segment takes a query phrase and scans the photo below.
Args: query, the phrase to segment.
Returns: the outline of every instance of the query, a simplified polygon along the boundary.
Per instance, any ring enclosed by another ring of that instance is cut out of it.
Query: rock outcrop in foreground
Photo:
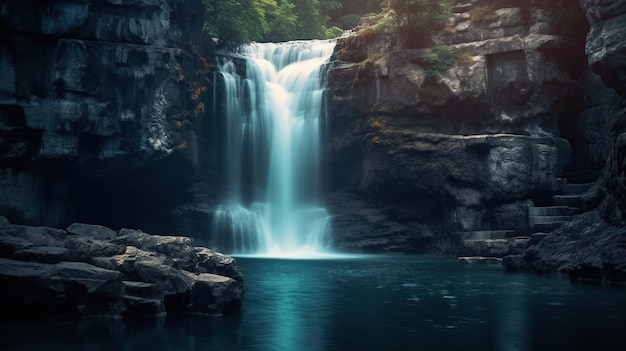
[[[65,230],[43,227],[12,225],[0,215],[0,309],[4,319],[15,319],[39,317],[127,316],[152,316],[182,313],[199,313],[219,315],[239,307],[243,294],[243,276],[234,259],[203,247],[194,246],[193,240],[187,237],[151,235],[137,230],[123,229],[116,232],[103,226],[74,223]]]

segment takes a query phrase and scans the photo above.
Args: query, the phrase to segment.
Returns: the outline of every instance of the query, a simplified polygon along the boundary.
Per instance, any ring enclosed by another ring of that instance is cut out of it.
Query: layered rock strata
[[[220,315],[239,307],[243,294],[243,276],[234,259],[203,247],[196,246],[189,237],[152,235],[140,231],[125,229],[115,231],[101,226],[76,223],[64,230],[45,227],[33,227],[10,224],[4,217],[0,217],[0,278],[3,288],[0,294],[3,319],[62,317],[77,318],[91,316],[157,316],[169,313],[201,313],[213,315]]]
[[[626,65],[626,53],[624,49],[626,1],[592,1],[580,0],[591,27],[586,42],[586,51],[592,72],[586,74],[583,83],[585,95],[585,105],[580,117],[581,128],[586,139],[591,141],[585,151],[592,161],[604,166],[594,185],[578,197],[568,199],[578,206],[589,204],[589,199],[596,199],[592,211],[578,215],[563,227],[551,233],[542,241],[519,254],[505,257],[504,264],[511,271],[533,271],[542,273],[561,272],[567,274],[575,281],[599,281],[607,283],[622,283],[626,281],[626,235],[624,214],[626,208],[624,178],[626,148],[625,89],[624,72]]]
[[[44,2],[32,0],[8,0],[0,5],[0,171],[1,212],[15,222],[38,225],[64,226],[78,219],[100,222],[124,222],[118,218],[126,213],[139,218],[148,214],[137,213],[139,206],[119,208],[107,204],[115,201],[112,193],[125,194],[129,202],[144,201],[132,191],[150,185],[165,188],[160,174],[167,173],[167,168],[177,168],[177,174],[168,173],[165,181],[182,183],[200,161],[197,153],[202,132],[199,124],[205,113],[210,64],[205,59],[212,51],[212,41],[203,35],[203,10],[200,1],[162,0],[119,1],[115,0]],[[151,202],[181,201],[167,196],[162,200],[155,198]],[[136,183],[125,189],[123,185],[135,179]],[[117,217],[107,221],[106,215]]]
[[[446,29],[433,36],[427,45],[446,44],[455,64],[448,70],[435,72],[428,60],[436,52],[427,47],[417,47],[394,32],[379,30],[374,36],[367,22],[353,34],[339,40],[337,54],[328,74],[328,84],[331,91],[329,102],[330,159],[331,177],[335,189],[352,189],[329,197],[339,246],[360,250],[394,250],[456,254],[475,251],[501,256],[523,249],[533,231],[529,218],[529,208],[550,204],[552,195],[560,193],[564,186],[563,171],[578,148],[571,148],[580,138],[576,125],[580,89],[579,78],[585,64],[580,33],[563,31],[549,6],[542,2],[507,1],[495,3],[484,1],[458,1]],[[361,245],[352,227],[359,213],[367,213],[364,219],[375,224]],[[486,22],[473,19],[473,11],[485,7],[495,16]],[[359,198],[353,203],[332,200],[351,196]],[[487,239],[474,239],[486,231],[491,231]],[[482,250],[496,245],[493,250]]]

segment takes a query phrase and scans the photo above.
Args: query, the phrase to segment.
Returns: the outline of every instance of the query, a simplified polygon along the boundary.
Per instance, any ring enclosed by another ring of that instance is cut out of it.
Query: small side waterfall
[[[235,254],[253,254],[275,256],[309,256],[327,252],[330,233],[329,213],[320,205],[320,143],[322,122],[323,70],[334,50],[335,41],[298,41],[283,43],[256,43],[245,46],[241,52],[246,62],[245,75],[237,71],[234,61],[227,59],[219,65],[223,95],[221,117],[226,156],[225,168],[229,189],[228,201],[217,209],[214,216],[215,245],[218,249]]]

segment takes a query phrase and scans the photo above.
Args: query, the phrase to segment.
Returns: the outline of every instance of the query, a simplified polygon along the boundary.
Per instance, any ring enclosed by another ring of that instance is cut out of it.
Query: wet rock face
[[[584,94],[584,105],[579,117],[580,130],[585,142],[583,152],[587,160],[603,171],[597,177],[594,187],[585,193],[585,197],[596,196],[600,205],[594,210],[575,217],[562,228],[550,233],[543,240],[519,254],[504,258],[504,266],[513,271],[561,272],[569,275],[572,280],[623,284],[626,280],[626,266],[624,262],[625,223],[626,191],[624,172],[626,168],[626,144],[624,102],[626,95],[624,77],[625,62],[624,39],[626,35],[626,1],[581,0],[580,4],[585,11],[591,28],[587,36],[586,49],[591,70],[585,72],[581,80]]]
[[[388,115],[407,126],[440,132],[465,134],[494,133],[502,132],[531,135],[558,135],[559,116],[575,105],[579,98],[578,80],[581,68],[585,66],[585,57],[581,51],[582,41],[577,32],[563,34],[553,18],[540,3],[508,1],[497,5],[477,1],[457,7],[448,27],[432,41],[447,44],[456,63],[451,69],[439,73],[441,78],[434,78],[426,58],[433,52],[428,48],[406,48],[394,38],[394,34],[383,32],[376,36],[356,34],[350,37],[340,39],[336,57],[338,61],[329,71],[329,86],[333,91],[331,115],[343,119],[352,115]],[[485,23],[470,19],[472,11],[481,7],[488,7],[496,19]],[[343,82],[351,82],[347,88]]]
[[[592,27],[587,35],[586,50],[590,66],[608,87],[615,89],[619,96],[609,89],[599,90],[606,92],[603,97],[598,97],[591,94],[592,100],[598,103],[588,108],[584,117],[591,123],[603,123],[597,121],[607,121],[602,128],[589,129],[598,131],[605,136],[604,141],[597,143],[597,147],[589,150],[604,157],[608,160],[605,174],[603,175],[606,188],[606,200],[603,206],[602,215],[605,219],[616,225],[623,225],[626,217],[626,187],[624,183],[625,147],[625,115],[623,107],[626,96],[626,24],[626,1],[581,0],[581,4]],[[602,85],[597,81],[596,86]]]
[[[329,145],[331,177],[336,194],[329,196],[339,243],[347,248],[353,247],[358,250],[430,251],[456,255],[461,245],[449,234],[463,231],[514,230],[529,235],[528,207],[560,190],[559,178],[572,156],[568,133],[561,133],[560,126],[577,125],[578,106],[581,99],[579,78],[585,63],[581,35],[577,32],[564,32],[545,2],[511,1],[500,2],[459,1],[447,28],[432,38],[432,42],[447,44],[455,63],[449,70],[433,74],[427,59],[434,52],[429,48],[416,48],[394,33],[382,31],[376,35],[361,35],[359,30],[351,36],[339,39],[335,60],[329,67]],[[360,239],[355,232],[346,229],[346,223],[357,222],[357,217],[375,224]],[[494,19],[486,21],[472,20],[473,10],[487,6]],[[342,190],[347,188],[360,193],[353,204]],[[374,216],[369,210],[374,206],[384,209]],[[336,197],[349,199],[343,202],[332,201]],[[353,209],[370,215],[355,215]]]
[[[591,27],[587,36],[586,49],[589,65],[599,74],[600,74],[609,87],[616,89],[622,95],[626,94],[626,43],[626,2],[621,0],[612,1],[596,0],[581,0],[580,3],[585,12]]]
[[[152,187],[167,187],[158,174],[162,168],[177,168],[179,172],[169,172],[168,182],[183,184],[193,168],[200,163],[198,155],[200,122],[204,116],[209,82],[209,64],[204,57],[211,57],[212,42],[202,35],[203,9],[200,1],[164,0],[106,0],[90,1],[74,0],[50,3],[32,0],[23,1],[9,0],[0,5],[0,115],[0,171],[7,175],[6,181],[0,181],[0,193],[12,200],[0,204],[0,212],[21,223],[65,226],[79,217],[88,220],[80,214],[82,208],[87,209],[89,217],[98,212],[97,205],[111,201],[107,192],[97,189],[103,184],[113,185],[121,179],[144,179],[139,184],[153,182]],[[100,217],[94,221],[120,225],[116,221]],[[24,194],[21,199],[12,199],[16,193]],[[66,204],[65,208],[57,205],[59,201]],[[132,196],[133,192],[118,190]]]
[[[234,259],[203,247],[194,246],[193,240],[187,237],[151,235],[140,231],[124,229],[117,232],[102,226],[76,223],[64,230],[45,227],[35,227],[12,225],[0,215],[0,281],[4,287],[0,293],[3,316],[10,319],[65,316],[78,317],[98,315],[117,316],[162,315],[166,313],[179,313],[188,312],[218,315],[239,307],[243,294],[243,276]]]
[[[75,158],[90,153],[99,158],[104,159],[142,151],[168,153],[183,141],[172,139],[170,115],[183,110],[189,97],[190,82],[186,81],[190,68],[186,61],[194,59],[187,50],[185,36],[190,32],[190,23],[176,23],[176,16],[188,15],[194,23],[193,11],[198,11],[199,3],[188,5],[181,1],[146,1],[127,2],[105,1],[87,3],[83,2],[65,2],[46,5],[32,1],[7,1],[2,5],[2,23],[10,35],[4,36],[0,60],[8,65],[3,65],[3,85],[0,91],[5,104],[16,106],[15,111],[8,110],[7,114],[20,113],[24,116],[23,125],[14,125],[42,131],[41,139],[32,141],[40,148],[34,156],[42,158]],[[85,150],[85,143],[91,143],[89,150]]]

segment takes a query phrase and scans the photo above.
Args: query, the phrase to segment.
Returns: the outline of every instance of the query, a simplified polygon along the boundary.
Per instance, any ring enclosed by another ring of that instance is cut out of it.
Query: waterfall
[[[239,72],[233,59],[225,59],[220,63],[219,71],[222,95],[217,97],[223,102],[219,115],[226,156],[224,168],[228,185],[228,198],[214,213],[214,244],[218,249],[235,254],[250,254],[274,256],[311,256],[329,251],[330,216],[320,203],[320,143],[323,120],[323,67],[333,53],[335,41],[296,41],[284,43],[255,43],[244,46],[240,53],[245,61],[245,72]]]

